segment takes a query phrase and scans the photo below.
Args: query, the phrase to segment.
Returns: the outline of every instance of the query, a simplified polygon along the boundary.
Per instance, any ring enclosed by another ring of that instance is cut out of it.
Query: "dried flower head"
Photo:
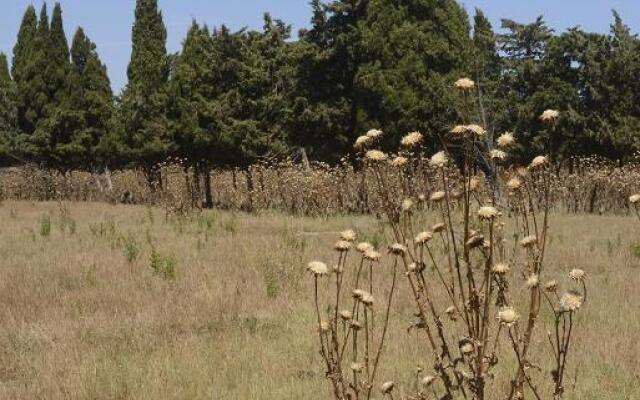
[[[632,204],[639,204],[640,202],[640,192],[639,194],[635,194],[630,196],[629,198],[629,202]]]
[[[353,362],[350,365],[350,369],[355,372],[358,373],[362,371],[363,367],[363,366],[361,363]]]
[[[343,310],[340,312],[340,316],[343,320],[347,321],[352,319],[353,317],[352,312],[348,310]]]
[[[423,135],[419,132],[415,131],[408,134],[401,139],[401,146],[409,148],[415,147],[421,143],[423,139]]]
[[[436,153],[431,157],[429,162],[430,166],[438,168],[442,168],[446,165],[448,161],[448,157],[444,151],[441,151]]]
[[[560,112],[556,110],[551,109],[547,109],[541,114],[540,119],[543,122],[555,122],[560,116]]]
[[[577,269],[574,269],[569,272],[569,276],[572,280],[581,281],[585,279],[586,275],[585,271],[581,269],[575,268]]]
[[[530,168],[533,169],[543,166],[547,164],[548,164],[548,158],[545,156],[536,156],[532,161],[530,165]]]
[[[452,128],[450,132],[454,135],[459,136],[461,136],[465,134],[467,130],[466,126],[464,125],[457,125],[453,128]]]
[[[374,162],[381,162],[386,160],[387,159],[387,155],[381,151],[377,150],[370,150],[366,152],[365,156],[367,160]]]
[[[556,292],[556,291],[558,287],[558,283],[556,280],[552,280],[545,283],[545,290],[548,292]]]
[[[483,136],[486,134],[486,130],[482,127],[479,125],[475,124],[471,124],[466,126],[467,132],[474,135],[479,136]]]
[[[491,206],[484,206],[479,209],[477,213],[478,215],[481,219],[486,219],[488,220],[496,218],[498,215],[498,211],[495,207]]]
[[[368,293],[363,294],[362,298],[359,300],[365,305],[370,307],[373,306],[374,302],[374,298],[371,294],[367,292]]]
[[[351,243],[345,240],[340,240],[334,244],[334,249],[339,252],[345,252],[349,251],[350,247],[351,247]]]
[[[433,234],[431,232],[425,231],[417,234],[414,240],[415,243],[418,244],[422,245],[427,243],[428,242],[433,238]]]
[[[469,354],[474,352],[474,346],[472,342],[470,341],[463,341],[460,345],[460,349],[463,354]]]
[[[560,301],[560,306],[562,311],[575,311],[579,309],[582,305],[583,300],[582,296],[578,293],[574,291],[568,291],[561,296]]]
[[[354,242],[356,240],[357,236],[354,230],[350,229],[346,230],[345,230],[340,233],[340,238],[345,241],[352,242]]]
[[[391,392],[393,389],[395,384],[391,381],[390,381],[383,383],[381,386],[381,391],[383,394],[387,394]]]
[[[391,165],[395,167],[400,168],[406,165],[408,161],[408,159],[404,157],[400,156],[396,156],[391,162]]]
[[[370,243],[366,242],[361,242],[356,246],[356,250],[361,253],[365,253],[368,250],[373,249],[373,247]]]
[[[501,150],[497,149],[492,149],[490,152],[490,157],[494,160],[498,160],[502,161],[506,159],[507,157],[507,153]]]
[[[446,195],[444,191],[436,191],[431,194],[430,199],[431,201],[438,202],[444,199]]]
[[[402,201],[401,207],[402,211],[407,212],[408,212],[413,208],[414,204],[412,200],[410,199],[406,199]]]
[[[363,136],[359,136],[356,140],[354,144],[354,148],[357,150],[363,150],[371,144],[373,140],[371,137],[365,135]]]
[[[363,296],[367,295],[369,293],[361,289],[355,289],[353,290],[352,291],[352,297],[359,300],[363,298]]]
[[[477,247],[482,246],[484,243],[484,236],[480,234],[475,234],[477,235],[472,235],[467,241],[465,246],[469,249],[473,249]]]
[[[374,139],[376,139],[382,136],[383,135],[383,131],[378,129],[370,129],[366,134],[367,137]]]
[[[403,255],[405,254],[407,250],[406,246],[403,245],[399,243],[394,243],[396,244],[392,244],[389,248],[389,252],[395,255]]]
[[[461,78],[454,82],[454,87],[459,90],[465,91],[473,89],[475,85],[474,81],[470,79],[465,77],[466,78]]]
[[[539,283],[539,277],[537,274],[533,274],[529,276],[526,281],[526,286],[530,289],[538,287]]]
[[[316,276],[323,276],[328,274],[328,268],[326,264],[322,262],[318,261],[311,261],[307,266],[307,270],[309,271]]]
[[[521,179],[516,176],[513,176],[507,183],[507,188],[512,191],[514,191],[519,190],[522,184],[522,183]]]
[[[498,316],[497,317],[500,322],[501,323],[509,326],[510,325],[514,324],[519,319],[519,315],[518,314],[513,307],[504,307],[498,312]]]
[[[321,331],[325,333],[329,331],[330,326],[328,322],[324,321],[323,320],[320,324],[320,327]]]
[[[499,138],[498,136],[497,143],[498,147],[505,149],[515,144],[515,138],[512,132],[504,132]]]
[[[535,235],[531,235],[524,238],[520,241],[520,243],[522,247],[529,248],[535,245],[538,241],[537,237]]]
[[[492,266],[492,272],[499,275],[503,275],[509,272],[510,270],[510,266],[506,263],[498,263],[493,265]]]
[[[434,383],[436,379],[434,376],[428,375],[422,379],[422,385],[425,387],[429,387]]]
[[[432,226],[432,230],[434,233],[438,233],[443,231],[446,229],[446,225],[443,223],[437,223]]]
[[[364,253],[364,258],[370,261],[379,261],[382,256],[382,254],[372,248],[367,250]]]

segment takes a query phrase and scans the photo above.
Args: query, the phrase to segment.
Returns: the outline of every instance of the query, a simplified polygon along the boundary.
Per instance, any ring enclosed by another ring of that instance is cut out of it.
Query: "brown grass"
[[[316,347],[317,334],[313,324],[312,281],[304,271],[308,259],[333,259],[331,248],[337,232],[350,227],[370,235],[362,238],[382,245],[389,242],[389,234],[371,217],[297,218],[268,213],[256,216],[223,212],[209,212],[166,220],[163,209],[84,203],[61,204],[5,201],[0,208],[0,399],[327,399],[330,395]],[[566,215],[554,215],[548,251],[548,271],[564,276],[572,267],[587,270],[590,292],[589,305],[577,315],[580,330],[568,368],[567,399],[640,399],[640,343],[635,338],[640,329],[638,288],[640,284],[640,242],[637,221],[629,217]],[[413,308],[405,281],[400,281],[389,334],[388,360],[380,374],[380,380],[392,380],[405,386],[411,381],[420,353],[406,331]],[[153,271],[149,263],[153,246],[164,264],[175,260],[175,280]],[[46,227],[48,214],[51,225],[48,236]]]

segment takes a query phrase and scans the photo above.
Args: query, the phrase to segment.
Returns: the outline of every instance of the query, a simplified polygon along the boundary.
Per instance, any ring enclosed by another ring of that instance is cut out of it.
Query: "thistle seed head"
[[[472,80],[468,78],[464,77],[459,79],[454,82],[454,87],[459,90],[463,91],[467,91],[473,89],[475,86],[475,82]]]
[[[328,274],[328,268],[326,264],[322,262],[318,261],[313,261],[308,264],[307,269],[309,271],[316,276],[324,276]]]

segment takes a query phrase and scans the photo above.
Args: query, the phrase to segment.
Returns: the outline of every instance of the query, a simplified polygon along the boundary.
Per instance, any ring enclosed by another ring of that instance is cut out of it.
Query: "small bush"
[[[45,215],[41,217],[40,222],[40,236],[43,237],[49,237],[51,233],[51,219],[49,215]]]
[[[174,256],[170,255],[163,255],[158,253],[154,246],[152,250],[150,258],[150,266],[156,275],[162,276],[161,277],[166,280],[175,280],[176,276],[176,269],[177,261]]]

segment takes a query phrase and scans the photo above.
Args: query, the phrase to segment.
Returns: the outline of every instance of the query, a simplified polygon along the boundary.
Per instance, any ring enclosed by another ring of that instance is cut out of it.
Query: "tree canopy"
[[[395,147],[400,136],[416,129],[426,135],[426,146],[433,146],[457,119],[460,100],[450,89],[456,79],[466,76],[476,81],[478,91],[472,102],[472,118],[492,135],[513,130],[519,139],[517,158],[523,160],[548,148],[561,162],[580,155],[597,155],[616,160],[631,159],[640,149],[640,40],[614,11],[609,33],[589,33],[577,27],[558,34],[540,17],[529,24],[505,18],[497,31],[479,8],[470,19],[462,5],[453,0],[310,0],[310,26],[294,36],[288,24],[265,13],[262,29],[232,31],[224,25],[212,28],[194,20],[178,54],[167,54],[167,32],[157,0],[136,0],[127,86],[114,97],[105,65],[100,58],[96,46],[79,27],[69,44],[64,30],[62,7],[56,3],[50,17],[45,3],[38,16],[33,5],[26,8],[18,33],[11,64],[0,54],[0,154],[2,165],[25,160],[61,170],[141,167],[152,182],[158,180],[156,165],[173,156],[182,158],[187,165],[205,172],[214,167],[246,167],[264,158],[282,158],[298,154],[302,148],[312,160],[335,162],[351,151],[354,138],[375,127],[386,131],[384,146]],[[542,125],[537,116],[548,107],[561,110],[563,118],[551,129]]]

